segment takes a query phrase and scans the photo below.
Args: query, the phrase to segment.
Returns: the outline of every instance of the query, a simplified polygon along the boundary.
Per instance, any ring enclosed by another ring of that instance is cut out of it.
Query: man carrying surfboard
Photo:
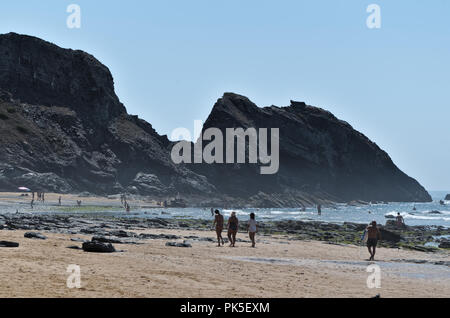
[[[376,259],[374,259],[378,242],[381,238],[381,234],[377,226],[377,225],[376,221],[372,221],[370,225],[367,228],[367,244],[368,250],[371,256],[369,260],[369,261],[373,261]]]

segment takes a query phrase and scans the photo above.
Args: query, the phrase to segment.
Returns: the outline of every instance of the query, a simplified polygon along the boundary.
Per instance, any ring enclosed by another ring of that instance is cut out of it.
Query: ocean
[[[291,220],[308,221],[319,221],[335,223],[351,222],[367,224],[374,220],[383,225],[390,218],[395,218],[398,212],[402,215],[407,225],[432,225],[450,227],[450,201],[445,201],[445,206],[439,203],[445,196],[446,192],[430,192],[433,198],[433,202],[427,203],[402,203],[374,204],[363,206],[349,206],[345,204],[339,204],[334,208],[322,208],[322,216],[318,215],[315,208],[308,208],[304,211],[290,208],[258,209],[222,209],[216,206],[227,218],[234,210],[240,219],[247,220],[251,212],[256,213],[257,220],[264,221]],[[165,218],[179,218],[212,219],[210,208],[152,208],[133,206],[130,214],[125,213],[119,206],[82,206],[79,210],[76,206],[69,210],[65,207],[60,207],[49,205],[36,205],[32,211],[27,204],[13,205],[2,202],[0,206],[0,214],[20,212],[35,214],[59,214],[63,215],[74,214],[94,214],[99,216],[104,215],[120,217]]]

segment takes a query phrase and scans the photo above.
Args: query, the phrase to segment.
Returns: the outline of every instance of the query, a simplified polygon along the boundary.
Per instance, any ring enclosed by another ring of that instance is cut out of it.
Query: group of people
[[[45,201],[45,193],[43,192],[38,192],[36,193],[37,197],[37,201],[40,201],[44,203]],[[32,198],[30,204],[32,210],[34,208],[35,198],[35,192],[32,192]]]
[[[239,221],[236,215],[236,212],[232,212],[229,218],[226,226],[228,231],[228,239],[230,243],[229,247],[235,247],[236,240],[236,236],[238,232],[239,228]],[[216,231],[218,243],[218,247],[223,246],[224,244],[224,240],[222,236],[222,233],[224,229],[224,217],[219,210],[214,210],[215,217],[213,225]],[[247,232],[249,233],[249,237],[252,243],[253,248],[256,246],[255,237],[258,230],[257,228],[256,217],[254,213],[250,213],[250,218],[247,225]]]

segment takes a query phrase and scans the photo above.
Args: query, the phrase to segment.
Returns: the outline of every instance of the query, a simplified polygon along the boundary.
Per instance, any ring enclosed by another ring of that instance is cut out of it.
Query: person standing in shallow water
[[[255,214],[253,213],[250,214],[250,219],[248,223],[248,227],[247,229],[249,233],[249,237],[252,242],[252,246],[254,249],[255,245],[255,236],[257,232],[257,224],[255,218]]]
[[[239,223],[238,219],[236,216],[236,212],[232,212],[232,213],[229,219],[228,220],[227,229],[228,227],[228,238],[230,242],[230,247],[235,247],[236,237],[238,231]]]
[[[375,261],[375,257],[376,249],[378,242],[381,238],[381,234],[377,226],[377,222],[376,221],[372,221],[372,223],[367,227],[368,237],[367,244],[368,250],[371,256],[369,260],[370,261]]]
[[[218,242],[218,247],[220,247],[222,242],[222,245],[224,245],[224,241],[222,237],[223,226],[224,224],[224,219],[223,215],[221,215],[219,210],[215,210],[215,219],[213,224],[213,228],[215,226]]]

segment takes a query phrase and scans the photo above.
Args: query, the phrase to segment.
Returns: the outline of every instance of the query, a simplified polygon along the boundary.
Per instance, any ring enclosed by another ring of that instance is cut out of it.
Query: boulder
[[[450,201],[450,194],[447,194],[445,198],[446,201]]]
[[[93,242],[87,242],[83,243],[82,248],[85,252],[104,253],[112,253],[116,252],[115,248],[114,247],[111,243]]]
[[[396,243],[400,242],[401,238],[401,237],[399,234],[389,231],[384,228],[380,228],[381,238],[382,241],[386,241],[392,243]]]
[[[403,224],[401,225],[398,224],[396,220],[387,220],[385,227],[385,229],[404,230],[408,228],[407,226]]]
[[[171,247],[180,247],[191,248],[192,246],[189,242],[185,241],[182,243],[172,242],[168,242],[164,245]]]
[[[4,241],[0,241],[0,247],[12,248],[16,248],[19,247],[19,243],[13,242]]]
[[[439,248],[443,248],[448,249],[450,248],[450,241],[443,241],[439,244]]]
[[[46,240],[48,238],[40,233],[34,232],[28,232],[24,234],[24,236],[25,238],[34,239]]]

